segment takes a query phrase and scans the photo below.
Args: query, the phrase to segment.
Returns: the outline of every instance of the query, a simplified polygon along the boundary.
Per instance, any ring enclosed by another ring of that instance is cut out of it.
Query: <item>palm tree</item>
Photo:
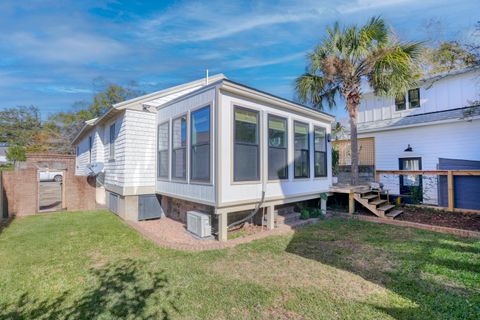
[[[362,27],[352,26],[341,28],[337,22],[331,27],[327,28],[327,37],[308,56],[309,62],[306,73],[296,79],[296,89],[299,99],[304,103],[308,103],[314,108],[322,110],[325,101],[331,109],[335,106],[337,97],[344,98],[350,121],[351,147],[352,160],[351,167],[352,176],[351,181],[352,185],[358,185],[358,158],[357,121],[358,109],[362,96],[362,83],[367,81],[376,95],[393,96],[403,93],[413,85],[419,74],[415,60],[421,48],[421,43],[405,43],[399,42],[380,17],[373,17]]]

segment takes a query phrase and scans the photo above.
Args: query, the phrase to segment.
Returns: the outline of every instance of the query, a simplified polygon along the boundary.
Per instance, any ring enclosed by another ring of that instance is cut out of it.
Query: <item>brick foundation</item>
[[[213,215],[215,209],[211,206],[193,202],[165,196],[162,195],[161,205],[164,211],[165,215],[171,218],[179,221],[186,222],[186,215],[188,211],[197,211],[207,213]]]

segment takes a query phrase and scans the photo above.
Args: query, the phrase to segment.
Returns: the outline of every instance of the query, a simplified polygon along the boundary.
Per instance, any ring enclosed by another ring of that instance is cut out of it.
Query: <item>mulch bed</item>
[[[397,220],[401,220],[426,224],[467,230],[480,231],[480,214],[471,214],[455,212],[451,212],[426,208],[418,207],[404,206],[402,209],[403,213],[395,218]]]

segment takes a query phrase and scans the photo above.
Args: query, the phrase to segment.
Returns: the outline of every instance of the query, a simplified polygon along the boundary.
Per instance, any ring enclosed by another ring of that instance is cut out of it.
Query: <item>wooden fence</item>
[[[375,142],[373,137],[369,138],[358,138],[359,158],[359,165],[366,165],[375,166]],[[339,153],[339,165],[344,166],[351,165],[351,145],[350,140],[336,140],[331,142],[333,146]]]
[[[455,194],[454,183],[454,176],[479,176],[479,193],[480,191],[480,170],[376,170],[375,175],[375,180],[380,183],[380,176],[383,175],[434,175],[447,176],[448,186],[448,207],[443,209],[447,209],[448,211],[469,212],[480,213],[480,210],[472,210],[460,208],[455,208],[454,199]],[[480,202],[480,196],[478,200]]]

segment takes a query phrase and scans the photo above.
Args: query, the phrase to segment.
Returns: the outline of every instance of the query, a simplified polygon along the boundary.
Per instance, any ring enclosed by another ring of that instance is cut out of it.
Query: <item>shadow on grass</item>
[[[477,245],[453,241],[453,237],[433,234],[409,232],[405,229],[390,227],[378,227],[378,225],[355,221],[339,219],[324,222],[328,225],[325,229],[320,225],[312,226],[296,232],[287,247],[288,252],[310,259],[356,274],[393,292],[414,303],[415,307],[390,307],[373,303],[367,304],[397,319],[426,319],[430,318],[457,319],[478,319],[480,312],[480,287],[477,282],[480,277],[480,257]]]
[[[128,259],[107,265],[98,269],[91,269],[90,273],[93,278],[93,285],[87,288],[79,297],[68,291],[54,298],[44,300],[33,298],[28,294],[23,294],[16,302],[8,304],[0,302],[0,319],[94,319],[101,318],[124,319],[170,319],[173,314],[180,313],[175,303],[177,296],[169,287],[169,280],[163,271],[157,272],[147,272],[138,261]]]

